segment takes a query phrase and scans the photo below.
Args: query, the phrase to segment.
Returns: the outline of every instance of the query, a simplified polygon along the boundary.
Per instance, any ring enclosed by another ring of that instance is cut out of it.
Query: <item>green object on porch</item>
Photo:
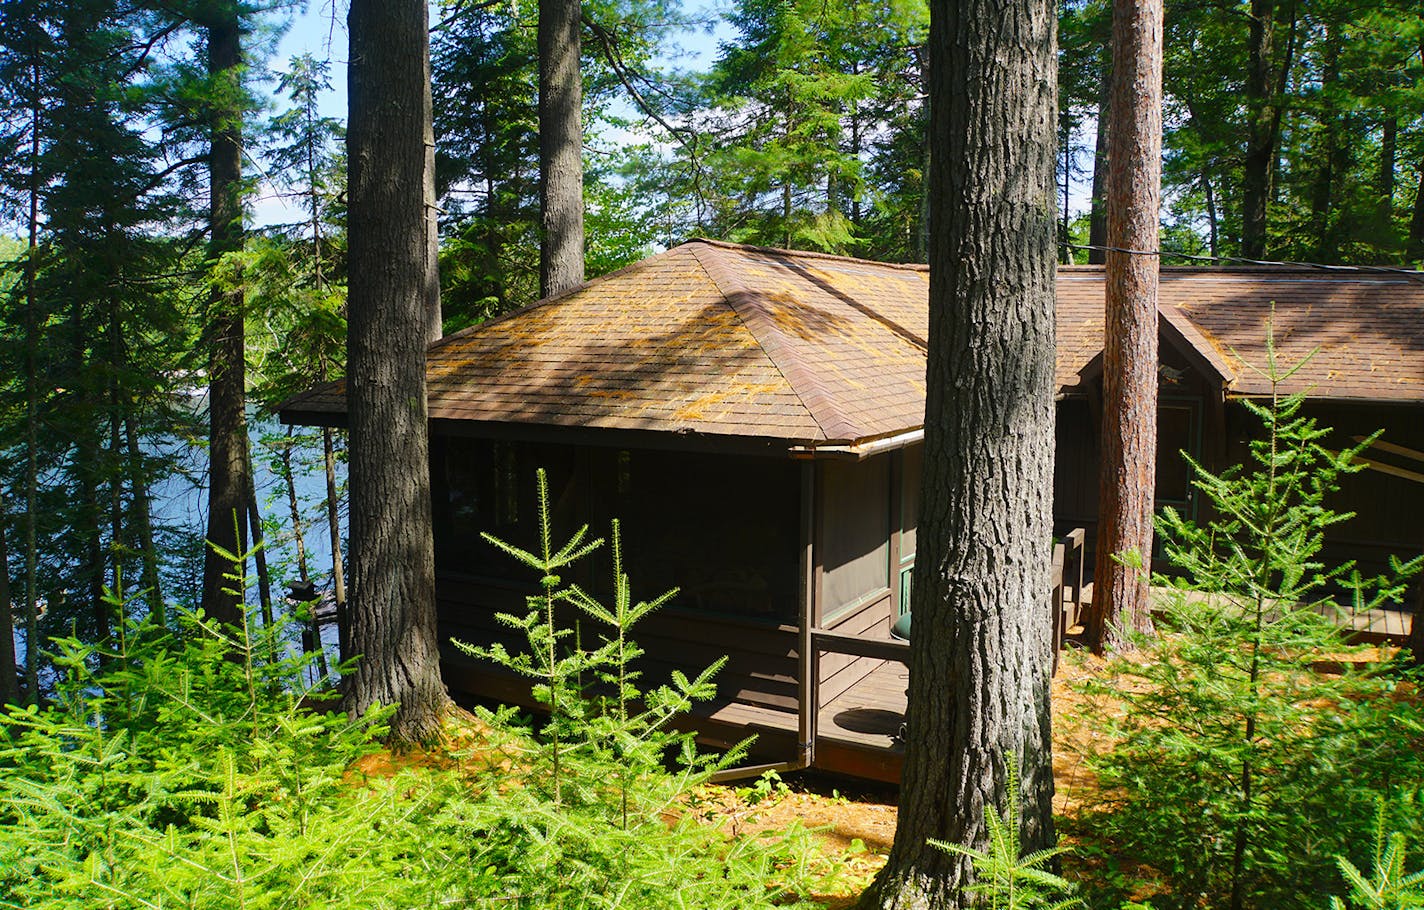
[[[905,613],[899,617],[891,627],[891,635],[896,638],[907,641],[910,639],[911,625],[911,613]]]

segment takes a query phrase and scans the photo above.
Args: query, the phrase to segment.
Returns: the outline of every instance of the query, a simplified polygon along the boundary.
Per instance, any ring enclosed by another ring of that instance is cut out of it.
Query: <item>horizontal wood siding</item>
[[[820,656],[820,675],[818,687],[818,701],[823,705],[835,699],[875,670],[882,662],[877,660],[841,654],[827,653]],[[888,591],[885,595],[867,604],[848,616],[839,618],[828,627],[830,631],[867,638],[888,638],[895,598]]]

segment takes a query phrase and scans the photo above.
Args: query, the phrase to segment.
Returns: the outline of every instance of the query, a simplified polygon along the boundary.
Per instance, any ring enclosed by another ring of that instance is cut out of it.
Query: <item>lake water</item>
[[[269,534],[264,547],[276,595],[286,591],[285,583],[297,579],[296,546],[286,484],[277,467],[277,453],[287,441],[286,428],[274,417],[248,413],[254,477],[259,507]],[[170,529],[174,537],[197,541],[202,539],[207,527],[207,481],[208,459],[206,447],[175,437],[153,439],[148,443],[153,453],[168,456],[177,468],[152,489],[155,522]],[[309,574],[320,590],[331,591],[332,556],[325,508],[326,488],[319,431],[296,426],[292,454],[292,473],[303,524],[303,534]],[[188,560],[172,560],[167,574],[175,600],[192,602],[201,583],[201,565],[191,551]],[[346,465],[339,456],[336,464],[338,489],[342,502],[339,510],[342,540],[346,535],[345,487]],[[205,408],[205,397],[195,397],[191,405],[195,411]]]
[[[194,396],[180,403],[204,438],[200,443],[175,433],[147,437],[142,443],[149,454],[166,458],[172,469],[151,486],[151,505],[158,551],[163,555],[162,581],[165,600],[172,604],[195,605],[201,592],[202,547],[207,525],[207,499],[206,396]],[[271,416],[261,417],[254,411],[248,415],[255,484],[261,513],[269,530],[264,549],[271,574],[274,601],[286,595],[288,583],[299,577],[287,486],[276,465],[276,452],[287,440],[286,428]],[[302,517],[308,573],[320,592],[329,595],[332,590],[332,563],[330,534],[325,511],[326,487],[320,432],[297,426],[292,460],[293,478]],[[339,456],[336,463],[341,539],[346,540],[346,465]],[[15,610],[17,659],[23,665],[26,648],[19,610]],[[321,636],[329,654],[336,654],[336,628],[328,623]],[[252,607],[258,603],[254,565],[249,561],[248,572],[252,580],[247,601]],[[344,445],[343,434],[337,434],[338,453]]]

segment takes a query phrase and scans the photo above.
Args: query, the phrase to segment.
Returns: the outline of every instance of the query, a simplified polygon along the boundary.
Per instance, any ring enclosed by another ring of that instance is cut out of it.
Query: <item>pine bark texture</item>
[[[1025,849],[1034,850],[1053,842],[1049,684],[1052,626],[1049,597],[1053,439],[1054,295],[1054,169],[1056,129],[1055,10],[1046,0],[937,0],[931,4],[932,120],[930,318],[920,552],[915,570],[907,738],[897,832],[886,866],[862,899],[863,908],[968,907],[971,863],[928,845],[929,836],[980,848],[987,844],[985,811],[1004,807],[1010,761],[1019,763]]]
[[[580,285],[584,277],[584,229],[580,58],[581,54],[581,13],[579,0],[539,0],[537,50],[539,61],[539,88],[538,92],[542,238],[540,256],[541,297],[555,296]]]
[[[391,724],[390,740],[397,746],[425,742],[436,737],[448,700],[440,678],[435,602],[425,363],[428,327],[429,256],[424,185],[429,108],[427,7],[423,0],[353,0],[349,21],[349,216],[348,367],[351,578],[349,613],[351,646],[360,659],[346,694],[346,708],[356,714],[376,704],[400,704]]]
[[[1116,650],[1130,646],[1129,633],[1152,631],[1147,575],[1152,549],[1157,411],[1159,231],[1161,167],[1161,135],[1163,10],[1161,0],[1116,0],[1113,19],[1114,86],[1107,213],[1109,250],[1152,251],[1151,255],[1109,251],[1105,265],[1106,312],[1103,369],[1103,406],[1099,514],[1090,637],[1096,650]],[[1142,569],[1117,563],[1112,557],[1134,551],[1142,558]]]
[[[428,343],[442,338],[443,331],[439,271],[439,212],[435,168],[435,143],[433,125],[433,103],[431,79],[431,64],[428,52],[425,56],[423,81],[425,85],[422,100],[424,158],[423,191],[425,240],[427,256],[425,290],[425,338]]]
[[[245,410],[245,355],[244,296],[240,288],[217,288],[211,297],[208,341],[210,470],[206,540],[235,555],[245,551],[247,538],[247,487],[250,468]],[[237,88],[242,61],[240,24],[235,4],[219,3],[206,26],[208,38],[208,70],[219,96],[211,113],[209,170],[210,184],[210,265],[225,255],[243,250],[243,233],[241,200],[242,116]],[[209,548],[204,559],[202,606],[208,616],[230,624],[242,623],[245,599],[226,576],[235,570],[230,561]]]

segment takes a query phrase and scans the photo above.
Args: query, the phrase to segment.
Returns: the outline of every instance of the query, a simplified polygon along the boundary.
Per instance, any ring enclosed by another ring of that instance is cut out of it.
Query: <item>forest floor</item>
[[[811,898],[827,910],[849,909],[882,866],[893,842],[897,819],[898,787],[813,772],[795,772],[785,776],[704,787],[692,797],[689,808],[735,837],[783,830],[797,823],[811,830],[826,859],[838,870],[826,892]],[[1109,673],[1105,659],[1077,649],[1065,655],[1052,682],[1053,725],[1054,811],[1062,835],[1060,844],[1068,848],[1065,874],[1070,880],[1092,874],[1093,862],[1073,859],[1075,821],[1085,809],[1100,808],[1110,795],[1100,789],[1098,778],[1089,765],[1089,757],[1112,745],[1089,717],[1100,717],[1113,707],[1101,703],[1091,706],[1080,685],[1092,679],[1103,680]],[[484,725],[462,709],[454,726],[458,736],[439,749],[395,756],[382,750],[362,760],[355,769],[365,775],[383,775],[411,765],[451,767],[451,751],[480,748]],[[1383,660],[1386,650],[1373,650],[1352,655],[1352,660]],[[1134,868],[1139,882],[1152,880],[1151,870]],[[1121,865],[1136,866],[1122,857],[1116,858]]]
[[[761,789],[745,784],[709,788],[708,798],[720,805],[731,832],[742,833],[782,829],[797,821],[815,831],[827,857],[845,857],[835,890],[814,899],[828,910],[849,909],[883,864],[893,841],[897,816],[898,787],[802,772],[788,777],[779,785]],[[1074,857],[1074,822],[1084,810],[1100,808],[1108,798],[1088,760],[1112,745],[1090,719],[1115,708],[1101,702],[1092,705],[1081,690],[1083,682],[1108,677],[1107,660],[1080,649],[1066,654],[1052,682],[1053,726],[1054,812],[1060,831],[1060,845],[1066,847],[1064,875],[1072,881],[1092,874],[1096,862]],[[1114,861],[1121,871],[1131,871],[1138,882],[1153,882],[1155,874],[1120,855]],[[1369,649],[1349,656],[1348,661],[1375,662],[1385,660],[1392,649]],[[1151,884],[1133,898],[1150,897]],[[1120,675],[1117,684],[1127,684]]]
[[[883,864],[893,840],[897,818],[898,787],[802,772],[771,786],[755,787],[753,782],[707,788],[706,799],[720,810],[718,814],[733,835],[783,829],[796,822],[814,829],[827,857],[845,857],[835,890],[815,897],[828,910],[849,909]],[[1081,719],[1086,700],[1074,685],[1101,674],[1105,661],[1083,651],[1062,662],[1052,684],[1054,731],[1055,816],[1060,819],[1075,817],[1082,808],[1098,802],[1097,778],[1087,766],[1085,758],[1104,743]]]

